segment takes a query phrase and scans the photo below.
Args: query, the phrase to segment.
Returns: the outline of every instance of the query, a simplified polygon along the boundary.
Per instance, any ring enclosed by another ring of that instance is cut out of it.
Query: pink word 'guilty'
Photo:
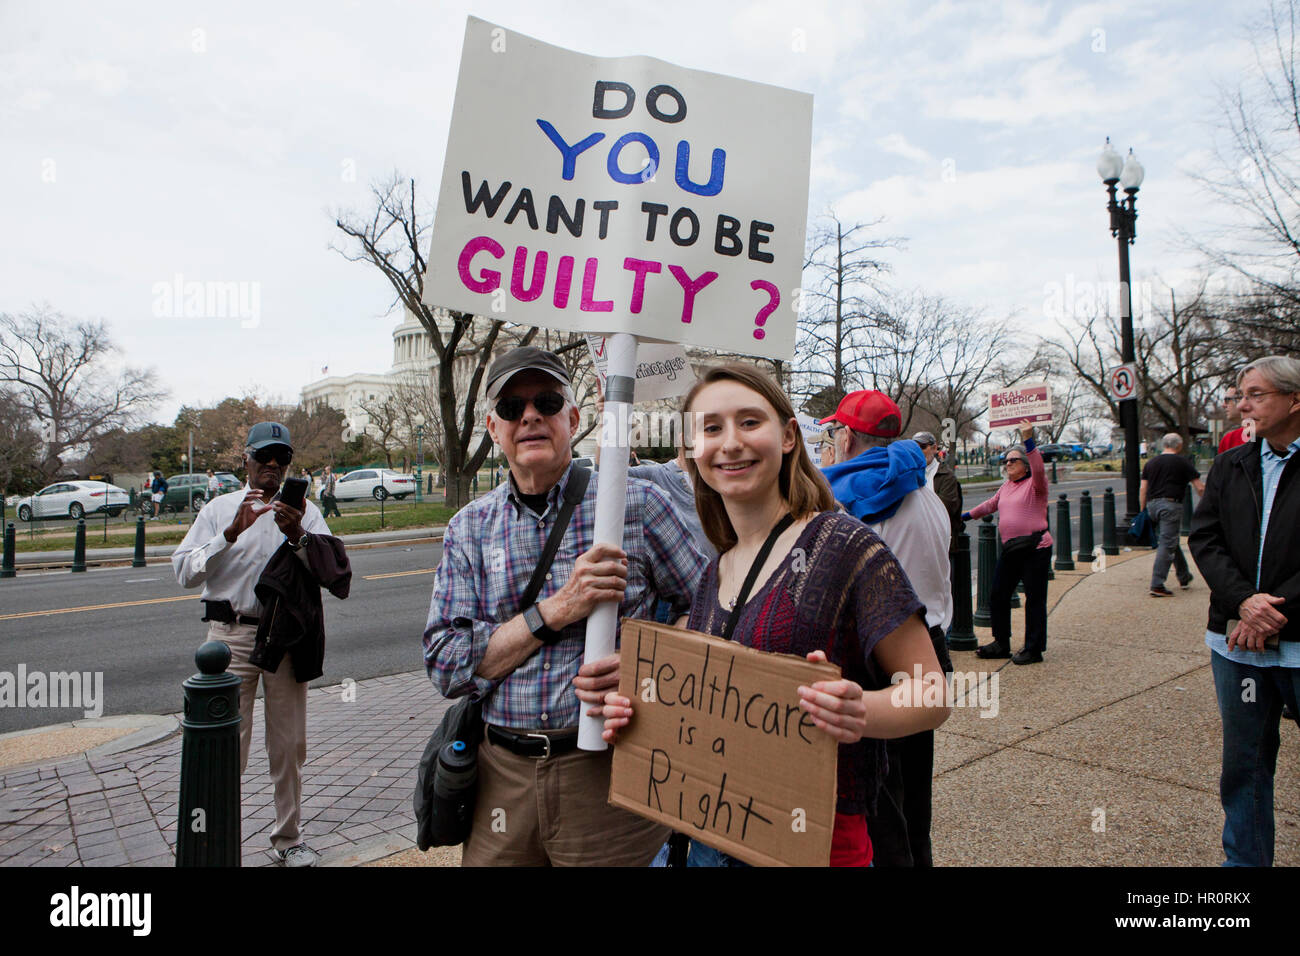
[[[502,285],[502,273],[480,264],[475,273],[475,255],[486,253],[496,260],[502,260],[506,254],[505,248],[490,236],[476,236],[466,243],[458,259],[458,274],[464,286],[474,293],[495,293]],[[533,256],[531,278],[528,277],[529,250],[520,244],[514,251],[509,290],[512,297],[522,303],[539,299],[547,287],[549,259],[546,250],[538,250]],[[681,322],[692,322],[694,301],[697,294],[718,277],[718,272],[708,271],[693,279],[681,266],[669,264],[667,268],[682,289]],[[631,314],[641,313],[647,275],[662,273],[663,264],[657,261],[625,257],[622,268],[633,276],[628,308]],[[611,312],[614,308],[613,299],[596,299],[596,283],[600,263],[597,257],[588,257],[584,264],[579,304],[579,310],[587,312]],[[567,309],[571,295],[576,257],[563,254],[558,260],[551,285],[553,305],[557,309]]]

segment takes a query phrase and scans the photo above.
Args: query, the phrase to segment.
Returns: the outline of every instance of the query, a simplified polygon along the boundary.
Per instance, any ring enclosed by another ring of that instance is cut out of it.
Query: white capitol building
[[[402,320],[393,331],[393,365],[386,373],[359,373],[343,376],[328,376],[307,385],[300,391],[303,404],[322,403],[343,411],[347,426],[355,433],[366,431],[376,438],[380,437],[370,411],[400,390],[416,388],[426,389],[431,397],[436,385],[438,361],[430,336],[418,319],[406,309]],[[475,359],[468,356],[457,361],[453,377],[459,382],[464,377],[464,392],[475,367]],[[441,330],[450,328],[450,320],[445,310],[435,310],[435,316]],[[482,423],[487,411],[486,400],[480,395],[475,417],[477,422]],[[475,447],[482,433],[481,424],[475,434],[471,447]],[[426,429],[426,446],[430,434]]]
[[[366,431],[378,439],[381,435],[366,406],[375,409],[400,390],[409,396],[413,388],[427,389],[430,395],[436,387],[438,359],[427,331],[414,315],[404,310],[403,319],[393,331],[393,365],[386,373],[360,373],[344,376],[328,376],[307,385],[300,391],[303,404],[323,403],[344,412],[348,428],[356,433]],[[461,394],[468,390],[468,383],[476,366],[476,359],[471,355],[457,361],[454,376]],[[696,368],[742,357],[721,355],[689,347],[688,354]],[[470,447],[475,448],[483,432],[483,424],[488,408],[486,398],[480,393],[475,413],[476,428]],[[598,428],[578,445],[578,454],[593,455],[599,436]],[[439,328],[450,328],[450,320],[445,310],[434,310]],[[436,455],[436,449],[429,449],[432,436],[426,425],[424,447]],[[499,352],[512,347],[508,340],[501,344]],[[476,318],[476,323],[488,323],[486,319]],[[426,411],[425,418],[432,418],[432,411]],[[407,439],[414,444],[414,435]]]

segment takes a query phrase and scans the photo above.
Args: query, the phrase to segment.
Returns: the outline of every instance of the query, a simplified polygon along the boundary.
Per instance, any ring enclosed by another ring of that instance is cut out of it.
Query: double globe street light
[[[1097,162],[1097,170],[1109,194],[1108,208],[1112,235],[1118,240],[1119,254],[1120,301],[1122,332],[1122,363],[1135,363],[1135,353],[1129,256],[1128,248],[1136,239],[1136,197],[1144,178],[1144,169],[1131,150],[1126,157],[1121,157],[1108,138]],[[1120,418],[1125,437],[1126,514],[1119,532],[1125,533],[1139,509],[1139,453],[1140,447],[1138,402],[1136,391],[1133,397],[1120,402]],[[1124,190],[1126,199],[1118,199],[1117,186]]]

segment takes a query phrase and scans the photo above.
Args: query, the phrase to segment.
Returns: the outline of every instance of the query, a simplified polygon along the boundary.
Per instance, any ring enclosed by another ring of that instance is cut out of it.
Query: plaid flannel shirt
[[[491,633],[521,612],[519,604],[563,503],[562,499],[573,465],[548,493],[545,513],[537,515],[515,495],[513,479],[463,508],[452,519],[443,537],[443,555],[434,577],[430,609],[423,640],[425,665],[434,684],[446,698],[494,691],[484,706],[485,722],[507,728],[558,730],[577,727],[582,708],[571,683],[584,660],[586,620],[564,627],[561,640],[543,647],[503,679],[495,682],[475,674],[485,655]],[[693,543],[692,535],[666,494],[646,480],[628,479],[622,548],[628,554],[628,579],[619,617],[651,618],[658,598],[671,601],[674,616],[688,612],[693,591],[707,564]],[[537,600],[558,592],[571,575],[577,558],[593,546],[597,483],[594,474],[582,501],[576,507]]]

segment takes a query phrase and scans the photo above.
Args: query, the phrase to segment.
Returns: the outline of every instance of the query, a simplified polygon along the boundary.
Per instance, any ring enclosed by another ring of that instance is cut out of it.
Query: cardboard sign
[[[668,825],[712,847],[755,865],[828,866],[836,800],[837,741],[814,725],[810,716],[799,705],[798,686],[839,678],[840,668],[788,655],[766,653],[729,641],[646,620],[623,620],[619,693],[633,701],[634,718],[620,733],[614,750],[610,803]]]
[[[634,392],[634,402],[643,402],[676,397],[689,391],[696,379],[685,349],[677,345],[644,344],[638,347]],[[589,335],[585,337],[599,380],[601,391],[605,390],[608,361],[606,349],[606,336]]]
[[[1049,385],[1037,384],[996,391],[990,395],[989,429],[1012,428],[1027,420],[1036,425],[1050,425],[1053,421]]]
[[[578,54],[470,17],[466,31],[422,301],[524,325],[596,333],[625,332],[652,339],[788,360],[793,353],[806,226],[811,142],[811,95],[685,68],[647,57],[601,58]]]

